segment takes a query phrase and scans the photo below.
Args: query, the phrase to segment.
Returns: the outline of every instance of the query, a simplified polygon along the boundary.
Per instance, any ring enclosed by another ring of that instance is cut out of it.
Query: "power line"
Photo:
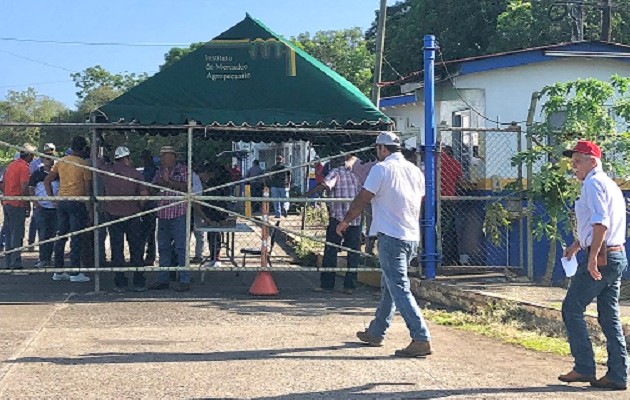
[[[91,46],[112,46],[135,47],[188,47],[192,43],[139,43],[117,42],[94,42],[72,41],[43,40],[37,39],[32,39],[9,37],[0,37],[0,41],[26,42],[48,44],[70,45]]]
[[[383,54],[383,60],[389,67],[398,77],[400,79],[404,79],[404,78],[390,63]]]
[[[0,90],[1,89],[16,87],[27,87],[39,85],[55,84],[60,83],[64,83],[75,82],[71,80],[64,80],[62,81],[56,81],[40,82],[36,82],[25,84],[20,84],[8,85],[0,86]]]
[[[468,106],[471,111],[483,119],[490,122],[494,123],[498,125],[511,125],[514,123],[518,124],[522,123],[526,123],[526,121],[517,121],[506,123],[501,121],[497,119],[496,120],[486,116],[474,108],[463,96],[455,84],[453,77],[450,73],[447,66],[442,54],[440,47],[438,47],[438,54],[440,58],[441,63],[446,73],[448,79],[451,83],[458,96],[463,103]]]
[[[72,73],[76,72],[67,68],[55,65],[45,62],[37,60],[27,57],[23,56],[10,52],[4,50],[0,50],[1,53],[3,53],[19,58],[50,67],[62,70]]]

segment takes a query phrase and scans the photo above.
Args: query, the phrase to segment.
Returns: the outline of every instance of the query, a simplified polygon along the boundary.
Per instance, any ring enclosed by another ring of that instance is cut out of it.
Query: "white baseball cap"
[[[121,147],[116,148],[114,155],[114,159],[118,159],[129,156],[130,154],[130,152],[128,148],[123,146],[119,146]]]
[[[382,131],[378,136],[375,143],[377,145],[396,146],[400,147],[401,143],[400,139],[397,135],[392,132],[386,131]]]
[[[54,152],[56,151],[56,146],[52,143],[45,143],[43,147],[43,152],[51,151]]]

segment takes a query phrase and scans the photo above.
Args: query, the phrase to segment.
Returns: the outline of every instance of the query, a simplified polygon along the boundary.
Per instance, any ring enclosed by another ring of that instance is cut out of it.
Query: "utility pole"
[[[378,109],[380,100],[380,89],[379,85],[381,77],[384,44],[385,38],[385,30],[387,7],[387,0],[380,0],[380,8],[378,22],[376,42],[375,67],[374,70],[372,94],[372,102]]]
[[[610,42],[612,39],[612,25],[611,21],[612,15],[613,0],[602,0],[602,14],[601,29],[600,40],[603,41]]]

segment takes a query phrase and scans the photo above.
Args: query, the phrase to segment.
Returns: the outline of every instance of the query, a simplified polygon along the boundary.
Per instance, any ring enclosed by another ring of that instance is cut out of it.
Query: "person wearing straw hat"
[[[350,206],[349,210],[335,231],[340,236],[371,202],[373,211],[373,219],[369,234],[377,236],[378,252],[381,269],[381,299],[374,318],[367,329],[357,332],[358,339],[371,346],[380,346],[391,323],[394,312],[398,308],[409,330],[412,341],[406,348],[396,351],[394,355],[402,357],[424,357],[432,353],[429,329],[423,317],[420,309],[410,289],[410,282],[407,271],[411,260],[416,256],[420,238],[420,210],[425,191],[423,173],[417,166],[406,160],[401,152],[401,142],[399,137],[392,132],[380,132],[375,143],[379,163],[372,167],[361,190]]]
[[[33,159],[36,148],[28,143],[20,147],[19,158],[10,163],[7,168],[4,175],[4,196],[29,196],[29,181],[30,177],[29,168],[29,164]],[[23,245],[25,230],[25,223],[28,210],[31,202],[22,200],[6,200],[2,201],[6,227],[5,251],[22,247]],[[20,250],[5,255],[6,269],[23,269]]]
[[[186,224],[190,223],[187,217],[187,204],[183,202],[158,210],[158,250],[160,267],[185,266],[186,254]],[[152,182],[165,188],[158,192],[160,196],[177,196],[177,192],[171,191],[187,192],[188,168],[184,165],[177,162],[177,155],[173,146],[163,146],[160,150],[161,164]],[[179,271],[179,282],[174,284],[174,291],[182,292],[190,290],[191,274],[187,271]],[[164,290],[169,288],[170,272],[164,271],[159,274],[158,281],[150,285],[148,289],[157,290]],[[158,200],[158,208],[175,202],[171,200]],[[176,266],[173,258],[173,253],[176,257]]]
[[[569,260],[576,256],[577,251],[584,250],[586,254],[586,261],[578,265],[577,272],[572,278],[562,306],[562,314],[572,355],[574,359],[574,367],[570,372],[559,376],[559,380],[565,382],[588,382],[595,387],[616,390],[626,390],[628,377],[628,358],[625,339],[621,322],[619,305],[621,278],[628,265],[625,249],[626,233],[626,205],[624,197],[619,187],[602,169],[601,150],[595,143],[585,140],[579,140],[573,149],[565,151],[564,155],[571,158],[572,169],[581,186],[580,196],[575,202],[575,212],[577,223],[577,238],[564,252],[564,256]],[[596,380],[596,367],[593,350],[584,319],[585,308],[596,298],[597,299],[598,321],[606,338],[608,355],[607,372],[602,378]]]

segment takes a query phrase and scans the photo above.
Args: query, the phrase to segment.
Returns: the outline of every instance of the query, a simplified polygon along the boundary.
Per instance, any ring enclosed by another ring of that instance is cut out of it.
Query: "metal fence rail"
[[[187,174],[185,191],[171,189],[161,185],[121,176],[111,172],[102,165],[101,132],[97,133],[98,128],[107,128],[86,123],[92,130],[92,166],[74,163],[65,159],[36,152],[36,156],[70,164],[93,173],[93,194],[86,196],[2,196],[2,200],[47,201],[72,201],[85,202],[92,210],[94,217],[92,226],[62,235],[58,235],[24,246],[0,252],[0,256],[26,251],[29,247],[55,243],[86,234],[93,235],[93,259],[90,266],[54,268],[25,268],[18,270],[0,269],[0,274],[22,273],[89,272],[94,274],[95,290],[100,291],[100,272],[158,271],[250,271],[269,270],[339,272],[347,271],[347,267],[322,267],[318,256],[324,247],[360,256],[362,261],[356,271],[379,271],[374,254],[363,251],[363,245],[353,249],[345,243],[336,243],[325,240],[326,221],[317,220],[313,215],[334,203],[348,202],[352,199],[327,197],[305,198],[302,193],[309,187],[309,175],[316,163],[324,162],[369,150],[373,146],[359,147],[315,160],[310,155],[305,159],[294,160],[285,168],[251,177],[240,176],[227,182],[222,179],[207,182],[200,192],[194,193],[192,189],[193,179],[193,130],[199,130],[199,126],[185,126],[187,131],[186,156]],[[154,220],[157,212],[182,204],[186,205],[186,246],[185,266],[157,267],[153,265],[131,265],[117,266],[107,263],[108,255],[105,235],[114,226],[136,218],[148,221]],[[197,206],[223,213],[229,220],[222,224],[227,232],[233,224],[247,225],[252,233],[233,235],[231,244],[228,234],[219,234],[221,259],[230,261],[209,268],[207,260],[215,257],[200,242],[210,238],[194,230],[199,221],[193,221],[193,212]],[[300,170],[305,180],[293,186],[304,186],[288,199],[283,197],[270,197],[267,190],[261,195],[252,195],[251,189],[262,180],[267,181],[275,175]],[[124,196],[108,196],[102,194],[102,177],[114,178],[131,183],[159,192],[168,191],[174,195]],[[102,207],[112,201],[137,202],[162,201],[167,200],[173,203],[157,206],[126,217],[109,220]],[[260,248],[260,255],[241,263],[237,259],[240,255],[239,250]],[[288,208],[288,212],[276,221],[269,217],[269,209],[278,204]],[[0,140],[0,146],[14,150],[21,150],[19,146]],[[4,123],[0,126],[18,128],[34,124],[10,124]],[[201,261],[190,254],[200,248],[203,256]],[[270,267],[269,259],[282,259]],[[284,236],[280,246],[278,238],[279,233]],[[262,211],[252,212],[252,208],[258,208]]]

